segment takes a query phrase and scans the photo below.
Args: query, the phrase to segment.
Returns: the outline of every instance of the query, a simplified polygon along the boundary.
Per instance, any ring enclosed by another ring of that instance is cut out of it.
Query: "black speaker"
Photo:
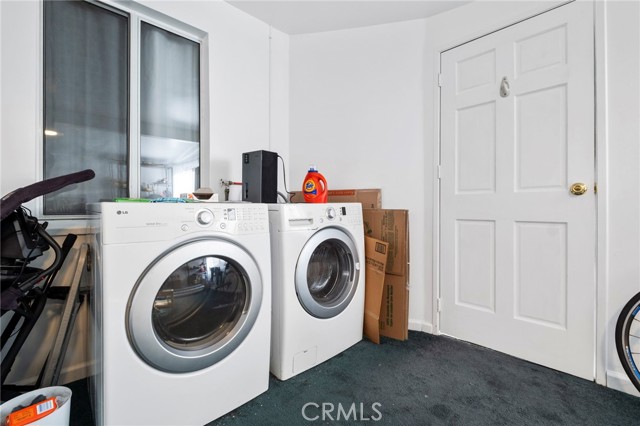
[[[242,201],[246,201],[260,203],[277,203],[277,153],[261,150],[242,154]]]

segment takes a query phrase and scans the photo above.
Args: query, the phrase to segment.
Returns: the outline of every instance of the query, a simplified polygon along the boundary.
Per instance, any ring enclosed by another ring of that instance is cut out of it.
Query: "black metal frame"
[[[42,181],[14,191],[2,198],[1,217],[2,236],[7,248],[2,250],[0,272],[2,287],[2,303],[1,316],[12,314],[0,337],[0,342],[3,349],[10,344],[1,362],[0,374],[3,401],[15,395],[41,387],[46,361],[34,385],[17,385],[5,383],[19,353],[42,313],[48,299],[65,299],[69,293],[70,286],[51,286],[77,239],[75,234],[67,234],[61,247],[46,230],[47,222],[41,223],[21,205],[37,197],[57,190],[72,184],[92,179],[96,175],[90,170],[84,171]],[[53,252],[53,259],[49,265],[43,268],[29,267],[30,262],[41,255],[50,248]],[[50,352],[48,358],[58,358]],[[84,296],[79,296],[80,304]]]

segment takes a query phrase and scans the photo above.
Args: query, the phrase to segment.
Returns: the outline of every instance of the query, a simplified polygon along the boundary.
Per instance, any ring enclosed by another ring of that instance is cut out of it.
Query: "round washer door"
[[[324,228],[316,233],[308,240],[300,253],[296,267],[295,278],[295,286],[299,301],[307,312],[317,318],[328,318],[335,317],[347,308],[357,289],[360,266],[358,254],[354,241],[346,232],[337,228]]]
[[[169,250],[148,267],[139,279],[130,298],[127,310],[127,331],[130,342],[140,357],[154,368],[171,373],[191,372],[209,367],[227,356],[242,343],[252,328],[260,309],[262,299],[263,285],[258,267],[253,258],[239,246],[225,240],[203,239],[189,242]]]

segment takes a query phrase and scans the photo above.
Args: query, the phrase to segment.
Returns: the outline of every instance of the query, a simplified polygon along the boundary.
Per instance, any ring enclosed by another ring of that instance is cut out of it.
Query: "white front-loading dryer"
[[[269,204],[269,216],[271,236],[273,305],[272,309],[271,372],[281,380],[285,380],[327,360],[362,340],[363,329],[365,270],[362,210],[360,203],[329,203],[325,204]]]
[[[97,425],[203,425],[240,406],[268,389],[269,367],[271,286],[270,249],[267,206],[262,204],[174,203],[118,203],[99,203],[100,223],[96,233],[95,284],[91,305],[95,323],[92,347],[96,364],[92,395]]]

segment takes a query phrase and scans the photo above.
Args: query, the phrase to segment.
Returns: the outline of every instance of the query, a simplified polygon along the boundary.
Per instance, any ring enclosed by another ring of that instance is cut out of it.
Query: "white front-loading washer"
[[[92,381],[92,395],[97,425],[203,425],[240,406],[267,390],[269,372],[271,285],[270,247],[267,205],[261,204],[109,202],[99,204],[100,224],[96,231],[94,273],[95,286],[91,304],[95,327],[92,347],[97,369]]]
[[[365,267],[362,210],[361,203],[329,203],[325,204],[269,204],[269,218],[271,235],[273,304],[272,309],[271,372],[281,380],[285,380],[327,360],[362,340],[363,331]]]

